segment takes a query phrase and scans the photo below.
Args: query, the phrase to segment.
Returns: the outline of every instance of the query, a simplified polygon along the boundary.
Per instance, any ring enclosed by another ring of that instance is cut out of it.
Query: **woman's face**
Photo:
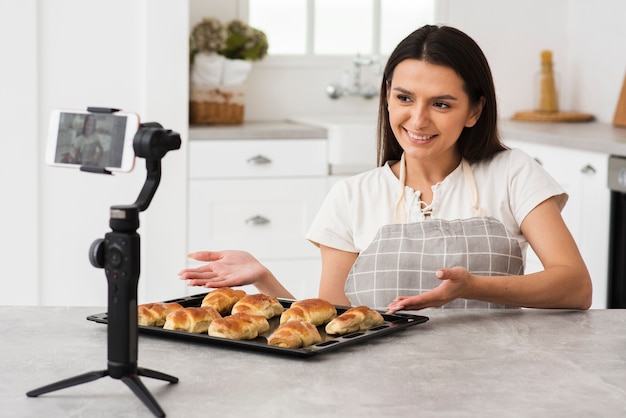
[[[86,134],[90,134],[94,132],[95,132],[96,124],[96,120],[93,118],[87,118],[87,119],[85,122],[84,129],[84,133]]]
[[[464,127],[471,127],[477,122],[483,103],[473,108],[470,104],[469,97],[464,89],[464,82],[452,68],[431,64],[425,61],[407,58],[395,67],[390,86],[387,92],[387,102],[390,126],[407,159],[444,159],[444,161],[458,160],[459,157],[455,145]]]

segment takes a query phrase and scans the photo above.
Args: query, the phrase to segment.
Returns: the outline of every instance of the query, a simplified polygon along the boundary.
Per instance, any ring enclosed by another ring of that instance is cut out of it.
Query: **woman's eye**
[[[400,94],[400,95],[397,96],[397,99],[401,102],[409,102],[411,100],[409,96]]]
[[[442,102],[441,102],[436,102],[435,101],[434,106],[441,109],[446,109],[451,107],[446,103]]]

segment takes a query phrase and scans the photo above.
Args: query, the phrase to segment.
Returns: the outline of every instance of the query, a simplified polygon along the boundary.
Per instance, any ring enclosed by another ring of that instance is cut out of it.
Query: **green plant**
[[[224,56],[231,59],[239,59],[255,61],[263,59],[267,53],[269,45],[265,33],[257,29],[251,27],[244,22],[237,20],[233,20],[227,26],[227,31],[228,35],[225,47],[218,52]]]
[[[240,20],[234,19],[225,26],[217,18],[205,18],[193,28],[190,38],[190,52],[192,61],[196,53],[203,51],[216,53],[230,59],[240,59],[254,61],[263,59],[267,54],[269,45],[265,33],[257,29],[251,27],[246,23]]]

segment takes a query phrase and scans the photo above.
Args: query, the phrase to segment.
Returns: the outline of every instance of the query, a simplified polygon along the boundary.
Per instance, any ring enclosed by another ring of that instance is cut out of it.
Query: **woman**
[[[437,307],[521,307],[589,309],[591,302],[591,280],[575,243],[560,214],[567,198],[562,188],[525,153],[505,148],[498,137],[496,98],[490,69],[479,46],[461,31],[448,27],[425,26],[412,33],[398,45],[389,58],[383,76],[379,109],[378,168],[337,183],[330,192],[306,237],[321,248],[322,268],[319,296],[338,305],[367,305],[392,312]],[[180,276],[192,285],[215,287],[254,284],[260,292],[280,297],[293,297],[274,276],[248,253],[234,251],[192,253],[191,258],[209,262],[200,268],[182,270]],[[544,265],[544,271],[523,275],[523,255],[529,243]]]
[[[73,160],[75,164],[80,164],[86,166],[98,166],[100,163],[100,159],[104,151],[99,136],[96,131],[96,118],[92,115],[86,115],[81,133],[76,139],[74,145]]]

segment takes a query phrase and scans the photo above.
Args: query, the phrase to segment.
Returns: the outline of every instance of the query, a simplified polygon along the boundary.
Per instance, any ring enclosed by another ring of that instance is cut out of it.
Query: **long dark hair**
[[[464,88],[469,97],[470,105],[476,106],[483,96],[485,101],[480,117],[474,126],[464,128],[457,142],[457,147],[462,157],[470,161],[486,160],[506,148],[501,142],[497,127],[497,105],[494,85],[490,68],[482,50],[468,35],[453,27],[426,25],[416,30],[399,43],[388,59],[384,70],[380,96],[377,135],[377,158],[379,167],[391,160],[399,160],[403,151],[392,132],[389,119],[387,96],[394,70],[399,63],[407,59],[418,59],[437,65],[445,66],[455,70],[464,82]]]

